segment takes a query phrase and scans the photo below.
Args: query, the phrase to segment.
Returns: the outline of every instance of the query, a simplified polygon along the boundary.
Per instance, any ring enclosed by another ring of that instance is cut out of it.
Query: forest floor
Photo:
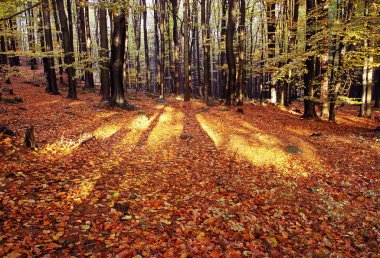
[[[20,97],[24,101],[18,104],[0,103],[0,122],[15,132],[15,136],[0,135],[0,257],[36,256],[155,257],[276,257],[280,256],[347,257],[378,257],[380,234],[379,178],[380,166],[380,141],[374,138],[374,128],[379,125],[380,111],[375,109],[373,120],[357,117],[358,107],[347,106],[337,111],[337,123],[330,123],[324,120],[303,120],[295,108],[283,109],[278,107],[246,104],[243,114],[222,106],[208,107],[197,101],[187,103],[171,98],[161,103],[142,94],[130,93],[127,100],[139,109],[135,111],[105,108],[98,94],[82,91],[75,101],[67,100],[65,91],[60,95],[50,95],[44,92],[44,87],[34,87],[15,77],[11,86],[15,96],[2,92],[4,97]],[[25,128],[34,124],[38,149],[27,149],[23,144]],[[76,144],[88,134],[97,137],[81,145]]]

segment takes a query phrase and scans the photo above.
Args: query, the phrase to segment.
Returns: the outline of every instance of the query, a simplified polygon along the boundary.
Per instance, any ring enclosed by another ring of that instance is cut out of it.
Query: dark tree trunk
[[[144,40],[145,60],[145,68],[146,86],[146,90],[149,92],[151,89],[150,67],[149,47],[148,37],[147,24],[147,11],[146,0],[141,0],[142,2],[143,8],[144,8],[142,16],[143,16],[143,20]],[[176,18],[173,14],[173,23],[176,23]]]
[[[237,20],[237,0],[230,0],[229,3],[228,15],[228,19],[226,35],[226,52],[228,68],[228,91],[226,105],[232,105],[235,100],[236,80],[236,63],[233,44],[235,31]]]
[[[44,24],[45,41],[46,45],[46,54],[50,57],[47,57],[47,73],[46,75],[48,83],[48,87],[46,88],[46,92],[52,93],[54,94],[58,94],[58,90],[56,76],[56,72],[54,66],[53,46],[52,33],[50,19],[50,14],[49,1],[47,0],[43,0],[42,4]]]
[[[27,12],[28,14],[28,24],[29,28],[28,29],[28,37],[29,47],[29,51],[34,54],[35,52],[35,45],[34,26],[34,15],[33,8],[32,8]],[[31,70],[36,70],[37,68],[37,61],[35,57],[33,55],[30,61]],[[32,2],[29,1],[28,4],[29,9],[32,5]]]
[[[133,19],[134,23],[133,25],[135,37],[135,54],[136,74],[136,91],[138,91],[141,87],[141,79],[142,81],[141,74],[140,56],[141,40],[141,15],[140,8],[136,8],[138,9],[133,12]]]
[[[105,8],[100,6],[98,10],[99,22],[100,45],[99,54],[101,61],[99,62],[100,66],[100,72],[101,90],[102,100],[109,100],[110,94],[110,83],[109,64],[108,60],[109,56],[108,54],[109,48],[108,49],[108,44],[107,17],[107,12]]]
[[[184,101],[190,101],[190,85],[189,78],[190,74],[189,49],[189,21],[188,16],[189,4],[188,0],[183,0],[183,7],[184,37]]]
[[[77,98],[76,91],[75,69],[73,65],[75,60],[73,55],[74,49],[73,45],[72,24],[70,21],[72,21],[71,14],[71,4],[70,0],[67,0],[68,5],[68,9],[69,21],[65,13],[64,5],[63,1],[58,0],[57,3],[58,11],[63,37],[64,55],[65,53],[64,60],[66,67],[67,65],[66,71],[68,78],[69,87],[68,98],[75,99]]]
[[[221,34],[220,39],[221,37],[221,42],[220,46],[221,50],[220,60],[221,74],[220,79],[221,77],[221,83],[220,87],[222,90],[222,98],[226,100],[227,100],[227,92],[228,88],[227,83],[227,72],[224,66],[226,63],[226,36],[227,32],[226,28],[227,18],[227,0],[223,0],[222,3],[222,11],[221,30]]]
[[[16,30],[17,32],[16,25],[17,27],[16,22],[13,22],[13,19],[9,19],[9,26],[11,30],[13,35],[10,38],[10,44],[11,48],[10,49],[14,52],[11,58],[10,59],[10,65],[13,66],[19,66],[21,65],[19,56],[17,54],[17,42],[15,38]]]
[[[57,43],[60,45],[62,44],[62,34],[60,33],[61,29],[60,28],[60,24],[58,16],[56,0],[52,0],[52,6],[55,24],[56,32]],[[62,58],[60,57],[58,58],[59,70],[60,78],[60,82],[63,83],[63,68],[62,63],[63,65]]]
[[[159,1],[160,3],[160,9],[159,7],[160,13],[159,23],[160,39],[160,53],[159,57],[160,61],[160,72],[159,70],[160,78],[160,98],[164,99],[165,91],[165,14],[166,8],[165,1]]]
[[[237,90],[236,88],[237,103],[238,105],[242,105],[244,96],[243,97],[244,79],[244,71],[245,49],[245,29],[246,9],[245,0],[241,0],[240,5],[240,22],[238,31],[239,33],[239,59],[238,57],[239,62],[237,78]]]
[[[268,44],[268,58],[271,63],[272,60],[275,56],[276,36],[275,37],[276,27],[276,20],[275,12],[276,4],[274,3],[268,3],[267,10],[267,22]],[[271,73],[268,74],[269,78],[269,85],[271,102],[272,104],[276,104],[277,100],[277,95],[275,81],[274,83],[271,79]]]
[[[44,70],[44,74],[47,75],[48,73],[48,63],[46,55],[45,41],[44,34],[44,28],[42,12],[41,10],[42,8],[39,9],[38,18],[38,23],[39,21],[37,33],[39,36],[41,52],[44,53],[42,59]]]
[[[209,28],[211,12],[211,1],[209,0],[201,0],[201,14],[202,36],[202,44],[204,56],[203,62],[204,70],[204,79],[203,77],[204,85],[204,95],[206,103],[208,102],[210,94],[211,82],[211,70],[210,47],[210,30]],[[198,57],[199,59],[199,54]]]
[[[154,5],[155,6],[154,11],[154,49],[155,53],[154,54],[155,74],[155,78],[156,78],[154,87],[153,92],[156,92],[157,88],[157,84],[159,87],[161,84],[160,69],[161,71],[161,61],[159,57],[160,53],[159,36],[159,13],[158,8],[159,8],[158,4],[158,0],[155,0]]]
[[[86,36],[85,34],[86,42],[86,49],[87,57],[89,60],[92,55],[91,46],[91,36],[89,16],[89,11],[88,0],[84,0],[86,4],[84,8],[85,12],[85,26]],[[95,89],[94,80],[92,69],[92,63],[93,62],[90,61],[86,62],[85,81],[85,87],[88,88]]]
[[[307,72],[304,76],[304,83],[305,87],[304,92],[304,111],[303,118],[313,118],[317,116],[315,109],[315,103],[313,99],[314,95],[314,86],[313,82],[315,74],[314,75],[315,57],[313,56],[309,56],[306,61],[306,66]],[[314,25],[315,27],[315,20],[311,14],[315,6],[314,0],[306,0],[307,12],[307,23],[306,44],[305,52],[309,52],[311,48],[311,44],[310,41],[315,32]]]
[[[115,13],[113,19],[113,32],[111,42],[111,56],[110,63],[111,85],[111,96],[109,101],[110,107],[126,107],[128,103],[127,102],[124,95],[123,78],[123,69],[125,49],[126,29],[126,22],[125,13],[123,9],[120,13]]]

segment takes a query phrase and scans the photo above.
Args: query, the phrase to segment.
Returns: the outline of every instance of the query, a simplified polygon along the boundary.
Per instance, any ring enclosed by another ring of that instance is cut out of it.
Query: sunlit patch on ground
[[[226,150],[231,155],[236,155],[238,158],[249,162],[256,166],[274,166],[277,170],[281,170],[284,174],[290,166],[294,166],[290,160],[289,155],[285,150],[283,143],[275,137],[270,135],[261,133],[261,131],[247,122],[236,119],[233,121],[227,121],[217,117],[207,114],[197,114],[196,118],[202,128],[214,142],[217,148]],[[301,175],[306,176],[307,174],[302,168],[300,171]]]
[[[165,108],[165,105],[161,104],[154,106],[155,109],[159,109],[160,110]]]
[[[80,203],[84,201],[93,190],[96,182],[102,176],[99,170],[95,170],[91,173],[91,177],[86,179],[83,179],[81,183],[71,188],[70,189],[67,195],[67,200],[69,201],[73,201],[77,203]]]
[[[165,152],[167,152],[167,146],[171,144],[171,142],[178,138],[182,133],[184,125],[184,115],[182,112],[178,111],[171,107],[165,107],[163,114],[159,116],[157,125],[154,128],[148,138],[147,143],[148,148],[152,150],[161,150],[164,157],[165,157]]]
[[[136,144],[141,136],[151,125],[153,121],[157,118],[158,114],[155,114],[149,118],[146,115],[143,114],[139,115],[133,119],[128,127],[128,131],[120,142],[124,145],[132,146]]]
[[[114,124],[107,124],[97,129],[93,132],[93,134],[96,138],[104,140],[110,137],[119,131],[123,126],[124,125],[120,123]]]
[[[109,112],[107,113],[101,112],[97,114],[96,117],[97,118],[107,118],[112,116],[118,114],[118,112]]]
[[[83,101],[73,101],[69,103],[68,106],[73,107],[73,106],[77,106],[83,104]]]

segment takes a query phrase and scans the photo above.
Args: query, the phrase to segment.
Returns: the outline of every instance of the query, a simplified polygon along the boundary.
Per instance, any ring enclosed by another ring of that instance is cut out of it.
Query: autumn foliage
[[[77,100],[69,100],[63,95],[48,95],[42,87],[35,87],[15,78],[11,86],[16,96],[22,98],[22,103],[0,103],[0,123],[15,132],[15,136],[0,134],[0,256],[9,257],[45,256],[58,257],[262,257],[302,256],[313,257],[374,257],[379,254],[379,141],[373,138],[373,129],[379,124],[374,120],[356,117],[356,109],[345,107],[337,111],[337,123],[330,123],[324,120],[303,120],[295,108],[283,109],[273,106],[245,104],[243,114],[222,106],[206,107],[203,103],[195,101],[188,103],[171,98],[161,103],[142,94],[129,94],[129,102],[136,107],[135,111],[108,108],[95,93],[82,92]],[[35,127],[37,148],[25,148],[23,140],[25,129],[31,125]],[[379,111],[375,111],[375,119],[379,118]],[[2,97],[10,97],[6,91]]]

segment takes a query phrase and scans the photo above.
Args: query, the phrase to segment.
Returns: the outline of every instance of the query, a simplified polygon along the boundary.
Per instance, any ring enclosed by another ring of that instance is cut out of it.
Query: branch
[[[41,2],[38,2],[33,5],[25,9],[13,14],[9,16],[4,18],[0,18],[0,22],[3,21],[4,21],[14,18],[16,16],[28,11],[41,4]]]

